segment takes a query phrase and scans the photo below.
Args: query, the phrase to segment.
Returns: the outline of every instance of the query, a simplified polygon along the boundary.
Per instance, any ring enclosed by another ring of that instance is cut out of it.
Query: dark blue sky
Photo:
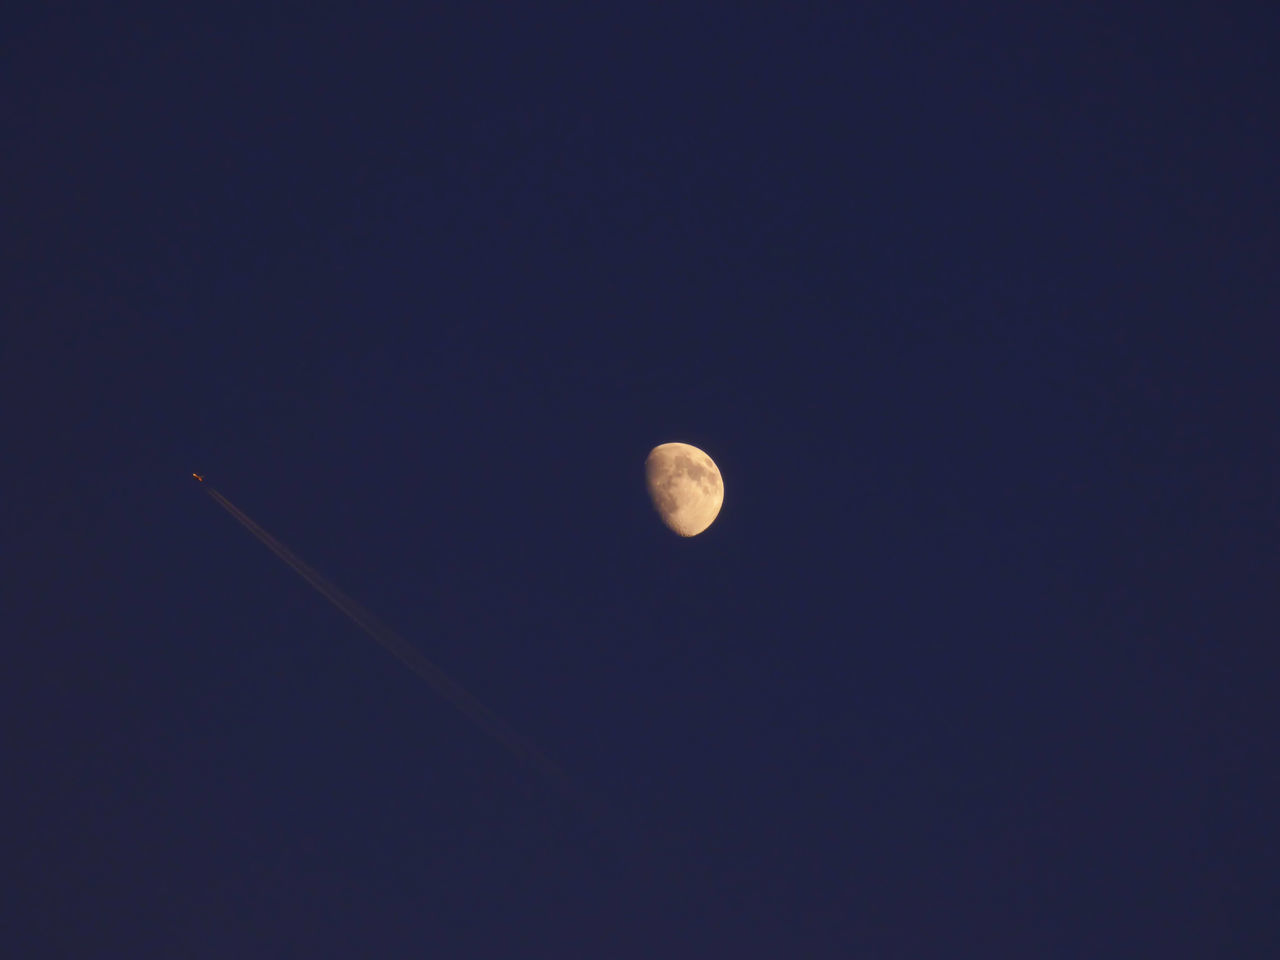
[[[1233,957],[1274,955],[1274,718],[1280,236],[1275,171],[1277,14],[1265,5],[1177,6],[776,5],[771,14],[695,4],[561,11],[472,4],[102,12],[12,22],[2,43],[4,198],[2,707],[10,814],[6,924],[25,957]],[[384,620],[564,767],[601,809],[571,808],[359,631],[197,490],[192,469]],[[724,471],[725,508],[704,536],[679,541],[653,517],[642,486],[645,454],[668,439],[701,445]]]

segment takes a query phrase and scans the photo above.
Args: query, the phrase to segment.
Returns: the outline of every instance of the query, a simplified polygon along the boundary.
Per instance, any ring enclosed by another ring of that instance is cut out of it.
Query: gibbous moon
[[[719,469],[709,456],[699,448],[684,443],[672,442],[655,446],[646,459],[646,476],[649,495],[659,516],[672,531],[683,537],[692,537],[706,530],[717,517],[723,502],[723,482]]]

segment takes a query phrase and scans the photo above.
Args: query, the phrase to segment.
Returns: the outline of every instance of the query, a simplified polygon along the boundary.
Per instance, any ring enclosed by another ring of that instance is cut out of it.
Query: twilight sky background
[[[0,40],[4,268],[0,416],[7,453],[0,481],[0,713],[7,781],[6,928],[22,957],[460,957],[1193,958],[1275,956],[1275,715],[1280,316],[1273,5],[922,4],[586,5],[575,12],[512,4],[130,6],[13,19]],[[199,494],[194,469],[565,767],[602,810],[570,809]],[[644,491],[644,455],[669,439],[704,447],[725,475],[725,508],[706,535],[679,541],[653,516]]]

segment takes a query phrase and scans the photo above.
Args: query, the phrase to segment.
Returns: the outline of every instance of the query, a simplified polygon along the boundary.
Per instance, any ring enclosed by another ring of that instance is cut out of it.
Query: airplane
[[[204,477],[198,474],[193,472],[192,476],[200,482],[203,483],[204,481]]]

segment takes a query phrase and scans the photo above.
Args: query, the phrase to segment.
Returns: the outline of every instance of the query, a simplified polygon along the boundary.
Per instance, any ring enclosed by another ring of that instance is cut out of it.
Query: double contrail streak
[[[370,637],[395,656],[478,726],[510,750],[518,760],[543,774],[564,794],[577,800],[577,795],[562,772],[536,749],[533,744],[510,728],[507,724],[365,608],[323,577],[212,487],[204,484],[203,489],[236,520]]]

